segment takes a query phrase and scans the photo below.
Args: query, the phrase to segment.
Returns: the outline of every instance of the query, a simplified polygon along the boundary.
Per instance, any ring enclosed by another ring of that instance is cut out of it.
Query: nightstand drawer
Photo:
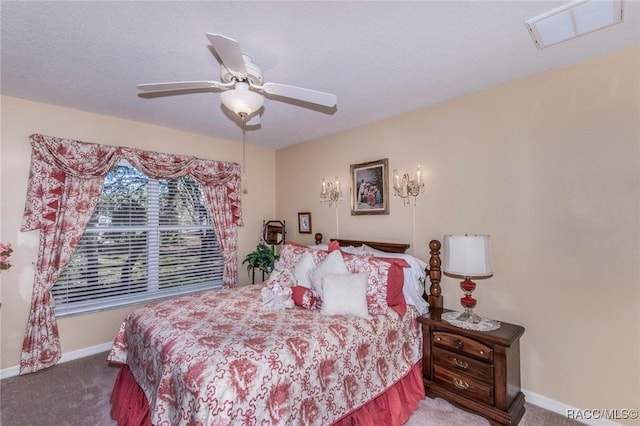
[[[446,332],[435,331],[433,334],[433,341],[435,345],[448,349],[454,350],[471,356],[489,361],[493,361],[493,349],[475,340],[462,336]]]
[[[493,379],[493,367],[491,364],[481,361],[453,352],[434,347],[433,352],[433,365],[453,371],[460,371],[475,378],[492,384]]]
[[[494,404],[493,384],[474,379],[467,375],[438,366],[434,364],[433,369],[435,382],[439,382],[448,387],[454,390],[458,393],[474,400],[489,404]]]

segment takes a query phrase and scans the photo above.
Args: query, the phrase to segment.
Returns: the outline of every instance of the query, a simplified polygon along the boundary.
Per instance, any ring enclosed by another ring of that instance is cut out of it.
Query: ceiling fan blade
[[[246,120],[245,125],[250,126],[256,126],[261,124],[261,116],[258,114],[254,114],[254,115],[249,117],[247,121]]]
[[[235,40],[220,34],[206,33],[206,35],[219,57],[225,67],[233,74],[240,77],[247,77],[248,75],[244,59],[238,42]]]
[[[159,83],[141,84],[137,85],[137,89],[144,91],[163,91],[174,90],[197,89],[207,89],[211,88],[218,89],[225,89],[231,87],[232,85],[225,84],[215,81],[184,81],[180,82],[171,82]]]
[[[334,107],[337,103],[337,96],[333,94],[283,84],[277,83],[266,83],[261,86],[265,93],[299,100],[324,106],[329,107]]]

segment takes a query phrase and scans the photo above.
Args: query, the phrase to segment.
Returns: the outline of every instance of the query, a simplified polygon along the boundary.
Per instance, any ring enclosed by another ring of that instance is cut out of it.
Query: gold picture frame
[[[388,189],[389,181],[388,158],[378,160],[364,163],[351,165],[351,215],[389,215],[389,196]]]

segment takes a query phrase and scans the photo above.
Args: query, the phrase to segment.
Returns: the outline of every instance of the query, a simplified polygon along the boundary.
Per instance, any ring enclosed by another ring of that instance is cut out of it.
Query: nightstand
[[[435,309],[431,312],[418,318],[423,330],[423,376],[426,394],[431,398],[440,397],[455,405],[484,417],[494,424],[507,425],[517,424],[523,416],[525,399],[520,386],[520,357],[519,340],[525,330],[522,326],[502,322],[499,329],[487,332],[474,331],[456,327],[442,320],[440,315],[447,310]]]

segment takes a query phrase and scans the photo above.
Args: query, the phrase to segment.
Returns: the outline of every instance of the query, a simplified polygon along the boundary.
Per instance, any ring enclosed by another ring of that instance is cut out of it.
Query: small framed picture
[[[385,158],[380,160],[364,163],[351,165],[351,215],[389,215],[388,176],[388,159]]]
[[[299,212],[298,215],[299,233],[305,234],[309,234],[312,232],[311,217],[311,213],[309,212]]]

